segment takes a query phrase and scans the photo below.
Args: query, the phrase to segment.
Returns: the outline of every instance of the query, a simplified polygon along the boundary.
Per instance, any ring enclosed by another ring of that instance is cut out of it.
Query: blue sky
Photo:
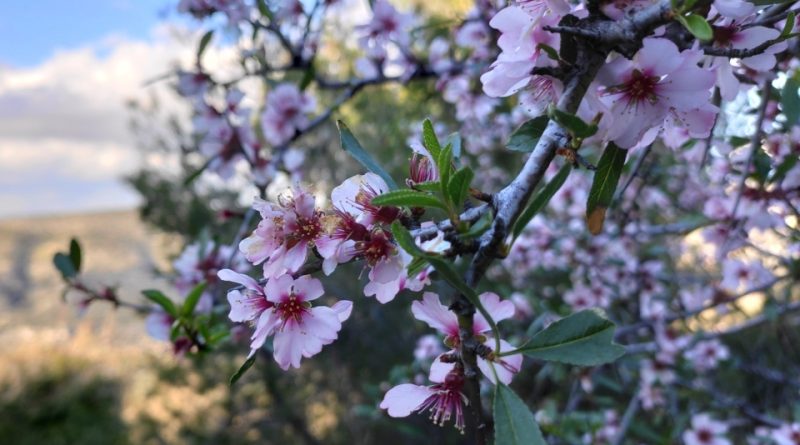
[[[130,38],[145,38],[153,26],[165,16],[174,19],[176,0],[5,0],[0,3],[0,64],[18,67],[29,67],[42,63],[58,51],[72,48],[87,44],[111,35],[117,35]]]

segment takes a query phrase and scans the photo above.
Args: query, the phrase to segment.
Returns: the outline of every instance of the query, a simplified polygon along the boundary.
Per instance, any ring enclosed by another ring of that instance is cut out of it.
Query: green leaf
[[[790,11],[787,16],[785,24],[783,29],[781,33],[781,37],[786,37],[790,35],[794,29],[796,21],[796,14],[794,11]]]
[[[713,31],[711,27],[705,19],[705,18],[697,14],[690,14],[687,16],[678,16],[678,20],[682,23],[687,30],[697,38],[704,41],[710,41],[713,37]]]
[[[430,182],[417,183],[413,185],[414,189],[427,192],[436,192],[441,190],[441,186],[439,181],[428,181]]]
[[[184,180],[183,185],[187,186],[194,182],[209,166],[216,157],[211,157],[199,168],[193,172]]]
[[[554,323],[538,333],[524,346],[518,349],[524,354],[537,359],[553,361],[582,366],[593,366],[615,361],[624,354],[625,348],[613,342],[615,324],[605,318],[601,311],[594,309],[589,309],[573,314]]]
[[[76,272],[79,272],[81,268],[82,258],[82,254],[81,247],[76,238],[72,238],[70,242],[70,246],[69,257],[73,265]]]
[[[558,52],[551,46],[541,43],[537,45],[537,48],[544,51],[548,56],[550,58],[554,61],[559,61],[560,59]]]
[[[269,7],[267,4],[266,0],[257,0],[257,6],[260,13],[271,21],[274,21],[274,16]]]
[[[413,238],[406,228],[398,221],[394,221],[391,226],[391,231],[394,238],[398,245],[409,254],[415,257],[419,257],[426,258],[432,255],[424,251],[418,246],[417,246]]]
[[[458,208],[462,207],[466,200],[469,192],[469,188],[474,177],[474,173],[470,167],[466,166],[460,169],[450,178],[448,186],[448,192],[453,204]]]
[[[518,219],[513,229],[513,234],[514,238],[518,237],[527,225],[533,218],[537,214],[548,204],[550,200],[565,182],[570,173],[572,168],[570,164],[565,164],[559,171],[532,200],[528,206],[524,210]]]
[[[235,373],[231,376],[229,384],[232,386],[252,367],[256,360],[256,356],[254,355],[247,359]]]
[[[448,196],[447,189],[452,169],[452,146],[446,145],[441,151],[436,159],[439,172],[439,178],[443,196]]]
[[[206,282],[201,282],[192,289],[187,296],[182,307],[181,311],[181,315],[189,317],[193,312],[199,301],[206,287]]]
[[[145,297],[162,308],[168,314],[175,318],[178,318],[178,312],[173,302],[159,290],[154,290],[143,290],[142,293]]]
[[[59,271],[65,280],[73,278],[77,275],[77,271],[70,257],[63,253],[59,252],[54,255],[53,262],[55,266]]]
[[[605,214],[612,201],[622,171],[624,166],[627,150],[619,148],[613,142],[609,142],[604,151],[598,164],[590,192],[587,201],[587,211],[586,211],[588,227],[591,233],[596,235],[601,232],[605,218]]]
[[[517,129],[512,134],[506,146],[510,150],[522,152],[532,152],[546,127],[549,121],[549,117],[543,115],[529,120],[524,123]]]
[[[438,159],[441,151],[441,146],[437,137],[434,130],[433,125],[430,119],[425,119],[423,123],[423,144],[425,148],[429,151],[433,159]]]
[[[299,87],[300,91],[305,91],[310,84],[311,84],[315,77],[316,73],[315,67],[312,62],[304,72],[303,77],[300,82]]]
[[[426,193],[408,189],[401,189],[392,191],[379,195],[372,199],[371,204],[379,206],[396,206],[419,207],[431,207],[445,209],[444,204],[436,197]]]
[[[510,388],[503,384],[498,384],[496,387],[493,406],[495,435],[495,445],[547,445],[530,409],[524,403]]]
[[[796,76],[787,79],[782,91],[780,100],[781,104],[781,108],[786,118],[786,128],[790,128],[800,120],[800,95],[798,95],[798,89],[800,89],[800,79]]]
[[[213,37],[214,30],[208,30],[202,37],[199,44],[197,52],[197,59],[199,60],[202,56],[208,45]]]
[[[599,130],[596,124],[588,124],[576,115],[560,110],[553,105],[550,105],[548,109],[548,115],[574,136],[580,138],[587,138],[595,134]]]
[[[354,136],[346,125],[341,121],[337,121],[337,125],[340,135],[341,147],[347,152],[363,166],[372,172],[380,176],[387,184],[391,190],[396,190],[398,186],[388,173],[378,165],[372,157],[367,153]]]

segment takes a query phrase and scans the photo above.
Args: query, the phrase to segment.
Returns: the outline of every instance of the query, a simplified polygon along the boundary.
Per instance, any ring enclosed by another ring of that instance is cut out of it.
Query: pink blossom
[[[441,426],[455,416],[454,425],[458,430],[463,431],[465,426],[463,414],[463,405],[468,404],[467,397],[463,394],[464,380],[463,372],[456,368],[441,379],[430,378],[434,385],[428,386],[423,386],[411,384],[401,384],[389,390],[385,395],[380,405],[392,417],[406,417],[413,412],[431,411],[430,417],[434,423]]]
[[[393,42],[402,47],[407,47],[410,43],[410,38],[409,31],[413,25],[414,19],[413,15],[408,13],[400,13],[388,0],[376,0],[372,5],[372,9],[373,15],[371,21],[367,24],[359,26],[356,29],[364,34],[359,41],[363,47],[368,48],[371,46],[376,46],[380,47],[389,42]]]
[[[724,259],[722,266],[722,279],[720,286],[733,292],[743,289],[748,290],[764,284],[772,279],[772,274],[759,262],[754,261],[749,263],[734,259]]]
[[[422,336],[418,340],[414,352],[414,356],[416,360],[421,361],[437,357],[444,352],[438,337],[432,334]]]
[[[291,275],[285,274],[269,279],[263,288],[253,279],[245,275],[237,274],[229,270],[224,270],[220,272],[220,279],[241,283],[245,288],[244,292],[234,289],[227,294],[232,308],[229,317],[232,321],[254,323],[254,332],[251,338],[251,356],[263,345],[268,337],[274,334],[274,358],[284,371],[291,366],[298,368],[302,357],[310,357],[320,352],[323,346],[332,343],[338,336],[341,325],[350,315],[352,308],[352,302],[341,300],[331,307],[312,307],[311,302],[325,294],[321,282],[307,275],[294,279]]]
[[[156,340],[168,342],[171,340],[171,335],[172,325],[175,319],[160,308],[152,310],[145,320],[145,327],[149,336]]]
[[[717,108],[709,104],[710,90],[714,83],[714,73],[696,66],[703,54],[698,51],[687,50],[682,52],[669,40],[656,38],[646,38],[641,50],[630,60],[620,56],[606,65],[598,75],[598,79],[604,86],[600,99],[610,109],[602,121],[607,131],[606,138],[623,148],[630,148],[640,143],[649,131],[651,140],[657,134],[650,131],[660,129],[666,119],[673,119],[688,130],[692,137],[706,137],[714,123]]]
[[[412,312],[417,319],[424,322],[445,335],[444,344],[456,350],[460,344],[459,328],[457,316],[442,305],[438,295],[432,292],[424,292],[422,302],[416,300],[412,305]],[[496,323],[514,316],[515,309],[512,301],[503,301],[495,294],[488,291],[479,295],[479,299],[488,313]],[[502,383],[508,384],[521,367],[522,361],[522,354],[516,354],[500,358],[494,358],[494,362],[500,365],[494,369]],[[482,314],[476,313],[473,320],[473,334],[485,338],[485,345],[491,349],[495,346],[494,340],[486,338],[485,334],[492,330],[490,326]],[[441,355],[431,367],[431,379],[436,375],[443,375],[450,371],[454,364],[442,362]],[[490,381],[495,382],[492,366],[485,358],[479,356],[478,361],[479,368]],[[516,349],[506,342],[501,340],[501,353]]]
[[[706,372],[717,367],[718,363],[728,359],[730,355],[728,348],[717,339],[698,342],[694,347],[685,353],[685,357],[692,362],[695,369],[699,372]]]
[[[304,129],[308,122],[306,115],[316,109],[316,102],[308,93],[302,92],[293,84],[284,83],[275,87],[267,97],[265,109],[262,115],[262,121],[264,136],[269,143],[277,146],[286,143],[294,136],[297,131]]]
[[[254,232],[239,244],[240,251],[245,254],[248,260],[257,265],[264,262],[263,268],[265,277],[277,276],[287,271],[296,272],[304,263],[310,248],[323,233],[322,212],[315,207],[315,200],[313,195],[299,187],[294,187],[292,197],[281,196],[277,205],[257,199],[253,207],[261,213],[262,219]]]
[[[714,46],[720,48],[726,48],[742,50],[752,49],[768,41],[776,39],[781,34],[777,29],[760,26],[743,27],[742,24],[730,20],[726,20],[714,27]],[[726,100],[733,100],[739,92],[740,84],[733,71],[730,60],[725,57],[715,57],[713,62],[721,95]],[[767,71],[772,69],[777,61],[774,55],[786,49],[786,42],[781,42],[772,45],[760,54],[742,59],[740,64],[757,71]],[[752,9],[752,5],[745,2],[740,2],[748,6]],[[715,6],[721,1],[717,0]]]
[[[773,440],[776,445],[797,445],[800,441],[800,423],[793,423],[789,424],[785,424],[773,430],[769,434],[769,438]]]
[[[721,422],[712,419],[710,415],[706,413],[693,415],[691,422],[691,428],[683,433],[682,437],[686,445],[730,445],[730,441],[724,437],[728,429],[727,425]]]
[[[267,299],[275,305],[269,312],[269,319],[265,324],[264,331],[260,334],[265,336],[274,332],[274,358],[281,368],[285,370],[292,366],[299,369],[301,357],[310,357],[320,352],[323,346],[331,343],[337,338],[342,322],[349,318],[352,308],[352,302],[342,300],[332,307],[311,307],[310,302],[322,296],[324,292],[321,282],[307,275],[295,279],[290,275],[283,275],[269,279],[264,289]]]
[[[484,92],[490,97],[507,97],[528,86],[532,79],[532,70],[538,66],[549,66],[555,64],[539,46],[543,44],[558,49],[560,42],[560,35],[544,31],[543,26],[556,25],[559,19],[558,15],[546,15],[536,20],[516,6],[510,6],[500,11],[490,22],[490,26],[502,32],[497,45],[503,50],[488,72],[481,76]]]

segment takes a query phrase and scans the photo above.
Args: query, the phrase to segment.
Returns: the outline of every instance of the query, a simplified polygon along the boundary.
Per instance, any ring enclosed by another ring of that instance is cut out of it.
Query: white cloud
[[[107,204],[116,208],[135,205],[136,195],[117,182],[120,176],[135,170],[142,158],[128,129],[129,115],[125,107],[126,100],[165,91],[166,84],[144,87],[147,81],[165,73],[177,64],[189,66],[193,53],[190,33],[160,24],[148,40],[131,40],[115,36],[110,36],[94,44],[59,52],[38,66],[27,68],[0,67],[0,217],[13,215],[97,209]],[[181,110],[179,101],[162,102],[166,108]]]

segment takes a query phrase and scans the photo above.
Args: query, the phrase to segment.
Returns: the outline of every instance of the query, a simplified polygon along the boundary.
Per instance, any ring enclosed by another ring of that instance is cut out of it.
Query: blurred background
[[[242,345],[201,360],[174,357],[170,344],[148,338],[141,315],[96,303],[86,310],[62,299],[63,284],[51,260],[74,236],[83,244],[85,278],[90,284],[115,286],[123,299],[141,302],[141,289],[173,289],[167,277],[188,236],[198,235],[192,227],[212,226],[224,232],[215,210],[236,205],[237,196],[223,193],[199,196],[180,193],[173,177],[165,180],[164,172],[178,172],[174,152],[189,124],[192,108],[174,94],[169,74],[194,62],[200,24],[176,13],[176,1],[166,0],[0,2],[0,161],[0,442],[18,445],[58,444],[107,445],[113,444],[340,443],[373,443],[378,440],[429,443],[429,439],[459,441],[457,431],[436,427],[421,416],[414,427],[388,420],[376,407],[388,386],[380,386],[395,364],[411,362],[414,340],[427,329],[398,329],[409,322],[408,298],[397,303],[397,320],[387,320],[377,305],[362,306],[335,347],[294,373],[280,374],[272,362],[259,366],[231,390],[227,381],[244,359],[247,348]],[[410,123],[426,113],[418,105],[433,92],[433,81],[398,94],[390,87],[374,91],[369,103],[361,96],[344,111],[357,124],[361,112],[384,116],[384,127],[359,129],[365,143],[395,139],[403,153]],[[308,150],[330,150],[336,137],[332,124],[314,134]],[[324,185],[359,171],[340,156],[341,170],[317,169]],[[207,68],[222,67],[237,57],[224,49],[208,49],[205,61]],[[326,283],[326,287],[351,298],[362,292],[356,283]],[[400,100],[417,106],[390,107]],[[379,155],[385,159],[393,157],[388,149]],[[411,370],[396,370],[399,379]]]

